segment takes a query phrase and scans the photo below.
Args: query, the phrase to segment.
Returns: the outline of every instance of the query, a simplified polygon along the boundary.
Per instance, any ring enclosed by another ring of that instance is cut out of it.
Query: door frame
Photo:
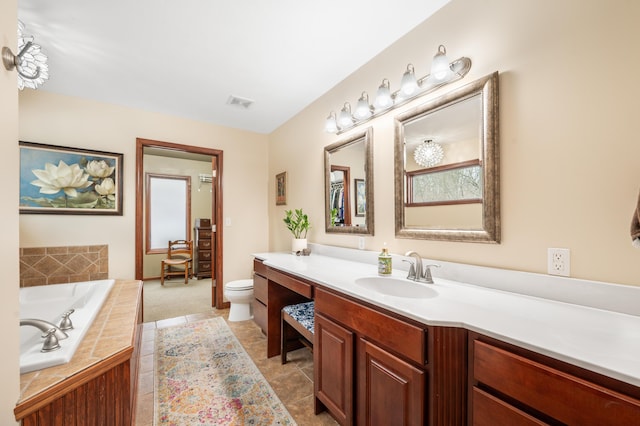
[[[135,230],[135,279],[143,280],[143,236],[144,228],[143,224],[144,210],[144,169],[143,162],[145,147],[158,148],[176,151],[208,155],[216,158],[217,166],[217,174],[214,180],[215,188],[212,210],[213,223],[216,227],[214,242],[214,273],[212,277],[216,284],[212,288],[212,306],[218,309],[224,308],[223,295],[223,232],[222,222],[223,202],[222,187],[223,165],[223,150],[165,142],[140,138],[136,138],[136,207]],[[213,205],[217,206],[214,210]]]

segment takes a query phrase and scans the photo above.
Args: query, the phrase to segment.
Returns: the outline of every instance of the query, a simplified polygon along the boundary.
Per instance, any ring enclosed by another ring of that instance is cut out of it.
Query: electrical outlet
[[[358,249],[363,250],[364,250],[365,246],[365,238],[363,237],[358,237]]]
[[[548,248],[548,274],[562,276],[570,276],[570,250],[563,248]]]

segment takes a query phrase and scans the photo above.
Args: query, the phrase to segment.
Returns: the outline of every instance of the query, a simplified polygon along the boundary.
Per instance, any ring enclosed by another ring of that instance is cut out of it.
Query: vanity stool
[[[313,350],[314,318],[314,302],[310,301],[284,307],[281,312],[281,360],[282,364],[286,364],[286,355],[289,350],[300,348],[303,344]]]

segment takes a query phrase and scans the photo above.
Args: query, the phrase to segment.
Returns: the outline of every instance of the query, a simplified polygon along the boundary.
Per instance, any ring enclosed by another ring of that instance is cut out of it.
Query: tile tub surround
[[[108,245],[88,245],[84,246],[71,246],[28,248],[20,248],[20,287],[101,280],[108,278]]]
[[[640,288],[577,280],[565,279],[557,292],[560,301],[551,299],[552,293],[547,287],[545,298],[483,286],[479,283],[471,283],[442,278],[442,269],[450,273],[448,264],[434,269],[435,284],[428,286],[438,293],[437,297],[426,299],[403,298],[384,295],[356,286],[355,279],[366,276],[377,276],[375,257],[367,261],[373,252],[353,254],[365,261],[349,260],[347,249],[335,250],[340,258],[327,256],[324,248],[313,247],[311,256],[293,256],[288,253],[262,253],[254,255],[267,265],[336,290],[428,325],[462,327],[575,365],[636,386],[640,386],[640,365],[637,361],[637,355],[640,351],[640,316],[625,312],[631,305],[623,301],[612,304],[623,312],[571,303],[570,298],[573,291],[584,288],[592,294],[583,301],[597,306],[599,302],[593,294],[607,294],[603,304],[613,300],[632,298],[632,302],[640,300]],[[485,269],[479,276],[497,287],[508,286],[513,272],[487,268],[470,267],[466,265],[452,265],[451,269],[462,277],[470,268]],[[534,283],[538,275],[518,272],[517,276]],[[392,277],[406,279],[406,270],[394,269]],[[401,256],[396,256],[394,266],[402,266]],[[539,286],[550,287],[544,281]]]
[[[14,412],[17,418],[21,418],[49,403],[54,396],[58,396],[66,392],[70,382],[77,385],[91,378],[92,366],[98,370],[104,368],[101,362],[106,360],[115,361],[120,358],[131,357],[135,337],[139,334],[138,312],[142,303],[142,282],[133,280],[116,280],[111,292],[71,361],[66,364],[20,375],[21,386],[20,397]]]

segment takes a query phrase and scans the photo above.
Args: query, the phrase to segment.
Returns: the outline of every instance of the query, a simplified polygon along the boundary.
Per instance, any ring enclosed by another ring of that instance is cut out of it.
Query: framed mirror
[[[499,156],[498,119],[498,73],[496,72],[395,117],[395,205],[396,237],[403,238],[494,243],[500,243]]]
[[[372,129],[368,128],[364,133],[360,133],[350,138],[325,147],[325,229],[327,233],[340,233],[374,235],[373,161]]]

